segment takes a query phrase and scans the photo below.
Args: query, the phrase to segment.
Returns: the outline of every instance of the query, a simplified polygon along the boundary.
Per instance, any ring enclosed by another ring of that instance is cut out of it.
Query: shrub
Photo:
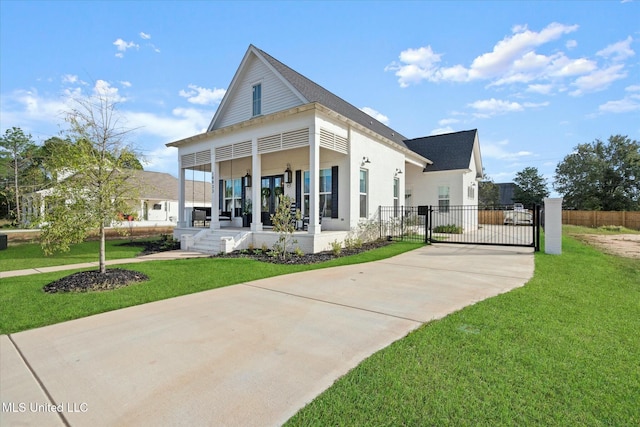
[[[273,231],[280,233],[277,241],[273,246],[273,252],[281,259],[285,261],[289,253],[289,247],[293,244],[297,243],[297,240],[293,239],[293,234],[295,230],[295,220],[299,220],[299,210],[294,217],[291,213],[292,199],[288,196],[280,194],[278,195],[279,201],[275,214],[271,214],[271,220],[273,224]]]
[[[332,249],[332,253],[336,256],[341,254],[340,253],[342,252],[342,244],[338,240],[334,240],[331,244]]]
[[[463,230],[463,228],[454,224],[447,224],[449,225],[444,225],[436,226],[433,230],[433,232],[438,233],[458,234],[462,234]]]

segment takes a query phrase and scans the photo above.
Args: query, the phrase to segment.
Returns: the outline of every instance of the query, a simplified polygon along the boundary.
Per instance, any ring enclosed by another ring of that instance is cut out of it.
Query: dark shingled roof
[[[365,113],[361,110],[312,81],[279,61],[263,51],[254,46],[254,47],[300,94],[310,102],[316,102],[323,105],[357,123],[387,138],[403,147],[407,147],[404,142],[407,138]]]
[[[150,171],[136,170],[130,172],[133,176],[132,178],[139,190],[138,196],[142,199],[153,200],[178,200],[178,179],[167,173]],[[211,203],[211,184],[210,180],[196,181],[185,179],[185,200],[188,202],[198,202]]]
[[[413,151],[433,161],[433,165],[428,165],[425,169],[426,172],[452,170],[468,169],[473,153],[473,149],[475,138],[477,133],[477,129],[432,136],[423,137],[404,141],[407,147]]]

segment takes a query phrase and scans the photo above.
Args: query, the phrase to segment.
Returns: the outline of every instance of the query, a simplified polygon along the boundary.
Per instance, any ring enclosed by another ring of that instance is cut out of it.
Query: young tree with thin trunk
[[[68,251],[70,245],[81,242],[94,230],[98,230],[100,240],[99,259],[99,268],[101,273],[105,273],[105,228],[122,214],[130,209],[128,201],[137,199],[136,185],[131,178],[133,174],[126,166],[130,164],[133,148],[127,144],[126,137],[132,131],[121,126],[115,103],[102,93],[91,97],[74,100],[74,107],[66,113],[66,120],[69,126],[67,133],[68,139],[72,143],[56,145],[51,154],[50,163],[58,172],[58,178],[53,187],[53,192],[48,198],[48,210],[45,215],[41,243],[46,254],[56,251]]]

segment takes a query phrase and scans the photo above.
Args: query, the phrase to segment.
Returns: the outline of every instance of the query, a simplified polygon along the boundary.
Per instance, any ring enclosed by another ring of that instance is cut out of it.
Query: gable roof
[[[332,110],[374,132],[406,148],[404,142],[407,138],[374,118],[306,77],[274,58],[267,53],[252,45],[249,47],[252,48],[260,55],[309,103],[316,102]]]
[[[390,128],[371,116],[284,64],[254,45],[250,45],[241,62],[224,97],[209,126],[208,131],[214,130],[216,123],[221,115],[240,77],[243,69],[248,62],[251,55],[253,55],[269,67],[289,88],[300,100],[302,104],[318,103],[375,133],[390,140],[404,148],[407,148],[403,141],[407,138],[398,132]]]
[[[433,161],[433,164],[429,165],[425,168],[425,172],[468,169],[474,152],[474,145],[477,139],[477,129],[462,131],[446,134],[423,137],[404,141],[408,148]]]

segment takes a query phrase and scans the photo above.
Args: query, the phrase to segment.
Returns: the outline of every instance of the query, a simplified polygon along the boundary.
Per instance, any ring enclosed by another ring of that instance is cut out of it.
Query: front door
[[[284,188],[283,175],[277,175],[273,176],[261,177],[261,218],[263,225],[272,226],[271,215],[275,213],[279,201],[278,196],[284,193]]]

